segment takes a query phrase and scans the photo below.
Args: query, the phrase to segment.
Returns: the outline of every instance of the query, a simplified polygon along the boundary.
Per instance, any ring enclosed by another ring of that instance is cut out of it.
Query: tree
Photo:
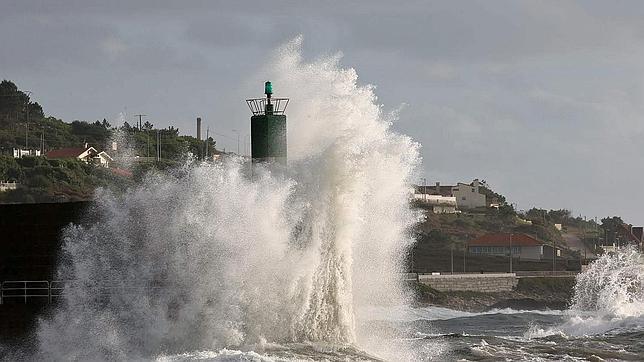
[[[120,128],[125,131],[130,132],[132,129],[131,125],[126,121],[124,121],[123,126]]]
[[[620,229],[622,228],[625,223],[621,218],[617,216],[608,217],[601,219],[601,226],[600,226],[604,233],[605,241],[608,244],[614,243],[618,234]]]

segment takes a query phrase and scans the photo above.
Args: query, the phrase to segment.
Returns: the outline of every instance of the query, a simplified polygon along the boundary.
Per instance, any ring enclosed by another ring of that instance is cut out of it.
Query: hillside
[[[192,136],[180,135],[178,129],[172,126],[162,129],[157,128],[149,121],[135,127],[125,121],[122,125],[113,126],[105,118],[91,122],[76,120],[69,123],[55,117],[46,115],[40,104],[31,100],[29,93],[20,90],[12,81],[4,80],[0,83],[0,181],[16,182],[19,189],[0,192],[0,202],[48,202],[88,200],[98,186],[120,189],[138,180],[147,170],[168,168],[182,162],[191,155],[199,159],[210,158],[219,153],[213,137],[201,142]],[[75,159],[48,159],[44,157],[26,157],[13,159],[13,149],[40,150],[44,156],[49,151],[64,148],[80,147],[91,146],[100,151],[106,150],[114,160],[109,169],[89,165]],[[134,178],[124,177],[122,172],[112,172],[116,168],[128,168]]]
[[[570,247],[564,236],[572,235],[578,236],[580,240],[593,240],[592,244],[597,243],[597,236],[602,226],[594,222],[572,217],[568,210],[550,210],[532,209],[522,213],[517,212],[504,201],[500,208],[481,208],[454,214],[435,214],[427,207],[420,203],[414,203],[417,208],[424,211],[426,218],[414,229],[417,242],[410,257],[409,269],[418,272],[451,272],[453,267],[454,272],[506,272],[510,269],[508,257],[496,256],[477,256],[466,252],[467,242],[488,233],[519,233],[526,234],[546,243],[562,249],[562,255],[556,258],[556,271],[570,271],[579,270],[582,264],[586,262],[585,257],[593,257]],[[513,270],[538,271],[551,271],[553,267],[553,260],[529,261],[516,258],[513,261]],[[554,224],[563,224],[560,232]]]
[[[95,189],[99,187],[105,187],[117,191],[122,190],[133,182],[131,179],[116,174],[105,168],[87,164],[79,160],[71,159],[67,160],[47,159],[43,157],[31,157],[15,158],[8,156],[0,156],[0,180],[15,180],[19,185],[19,189],[0,192],[0,203],[64,202],[86,200],[91,199]]]
[[[31,100],[29,94],[22,91],[12,81],[4,80],[0,84],[0,154],[9,155],[12,148],[38,149],[44,152],[55,149],[71,147],[81,147],[86,144],[94,147],[98,150],[111,150],[112,142],[117,141],[119,150],[127,149],[130,155],[156,158],[157,138],[158,133],[161,151],[160,158],[168,160],[179,160],[189,152],[198,158],[204,157],[206,148],[208,152],[207,158],[219,153],[212,137],[205,141],[199,141],[194,137],[179,134],[179,129],[171,126],[163,129],[156,128],[149,120],[138,126],[132,126],[126,121],[121,125],[112,125],[106,119],[91,121],[75,120],[69,123],[51,116],[46,116],[44,111],[38,103]]]

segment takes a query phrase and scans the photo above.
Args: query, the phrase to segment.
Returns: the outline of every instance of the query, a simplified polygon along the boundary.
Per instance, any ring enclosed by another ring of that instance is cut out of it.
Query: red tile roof
[[[87,148],[81,148],[64,148],[50,151],[45,154],[49,158],[75,158],[77,157],[87,150]]]
[[[486,234],[473,240],[468,243],[469,246],[508,246],[510,241],[510,233],[489,233],[491,234]],[[536,239],[528,235],[520,233],[512,233],[512,245],[517,246],[535,246],[544,245],[545,242]]]

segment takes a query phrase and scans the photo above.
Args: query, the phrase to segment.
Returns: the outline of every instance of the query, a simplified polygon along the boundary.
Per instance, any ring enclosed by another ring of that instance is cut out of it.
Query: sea
[[[123,192],[97,189],[93,205],[86,213],[87,221],[64,229],[56,279],[64,282],[64,294],[57,307],[39,320],[31,337],[21,346],[0,346],[0,357],[6,360],[89,361],[324,361],[383,360],[387,361],[644,360],[644,305],[641,255],[633,249],[600,258],[576,279],[575,296],[568,311],[495,309],[484,313],[471,313],[429,306],[420,307],[401,279],[414,240],[414,227],[424,220],[423,212],[410,206],[411,186],[421,175],[420,143],[396,130],[400,107],[386,108],[378,101],[375,87],[361,82],[355,69],[341,66],[341,53],[305,59],[300,37],[281,46],[245,84],[261,85],[270,78],[277,96],[292,96],[288,106],[288,166],[249,164],[247,158],[231,156],[217,162],[203,162],[189,158],[177,169],[148,173],[140,183]]]

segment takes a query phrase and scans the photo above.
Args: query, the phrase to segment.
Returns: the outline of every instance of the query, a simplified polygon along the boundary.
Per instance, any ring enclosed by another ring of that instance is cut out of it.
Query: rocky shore
[[[533,278],[521,278],[517,286],[513,291],[505,292],[488,293],[463,291],[441,292],[421,283],[415,283],[411,286],[416,292],[418,306],[430,305],[471,312],[480,312],[492,309],[510,308],[520,310],[567,309],[573,296],[575,277],[535,277]]]

